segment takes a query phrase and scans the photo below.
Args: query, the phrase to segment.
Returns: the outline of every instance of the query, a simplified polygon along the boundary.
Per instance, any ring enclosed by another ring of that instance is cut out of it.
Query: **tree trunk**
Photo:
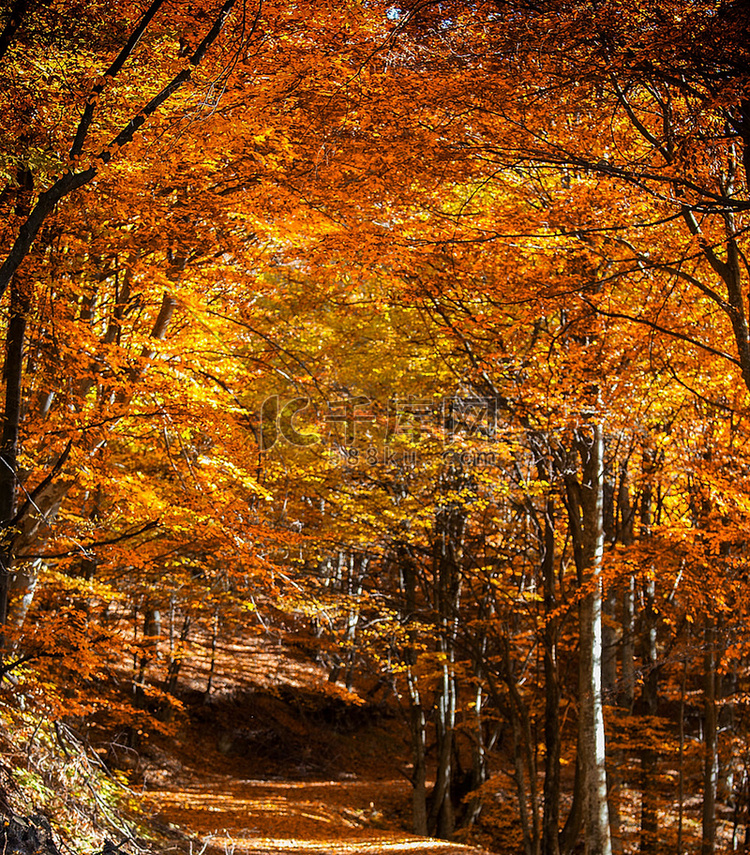
[[[203,698],[204,703],[208,703],[212,691],[216,667],[217,655],[217,649],[220,625],[219,605],[215,605],[212,624],[211,647],[210,663],[205,692]]]
[[[6,624],[8,616],[8,603],[13,555],[14,523],[18,486],[18,471],[17,467],[18,441],[22,399],[23,353],[29,302],[17,277],[11,281],[10,298],[10,314],[6,338],[6,351],[3,375],[6,387],[3,427],[0,443],[0,627]]]
[[[571,807],[564,826],[559,836],[559,846],[561,855],[569,855],[574,851],[584,820],[583,810],[585,799],[581,755],[579,751],[576,761],[572,802]]]
[[[174,632],[174,602],[172,598],[170,605],[170,630],[168,667],[165,682],[165,688],[168,693],[172,695],[176,694],[179,675],[183,662],[182,647],[187,640],[191,624],[189,613],[184,616],[178,640],[179,649],[175,643]]]
[[[645,584],[644,596],[645,600],[643,641],[644,645],[644,675],[642,691],[642,704],[643,714],[648,717],[648,732],[653,733],[654,720],[658,713],[658,676],[655,597],[655,581],[651,577]],[[641,789],[642,793],[641,816],[640,850],[645,853],[654,852],[658,847],[658,755],[654,745],[649,743],[641,751]],[[656,741],[653,735],[648,738],[650,743]]]
[[[473,718],[472,765],[469,792],[471,794],[461,819],[460,827],[469,827],[473,825],[480,815],[482,808],[482,797],[479,789],[485,783],[487,776],[487,760],[484,734],[483,713],[483,690],[480,682],[476,690],[474,705]],[[477,676],[481,676],[481,668],[476,668]]]
[[[658,713],[658,665],[655,569],[651,567],[644,586],[644,602],[642,634],[644,680],[643,678],[641,713],[648,717],[647,733],[653,733],[654,719]],[[658,845],[658,756],[653,744],[648,744],[640,751],[641,773],[641,814],[640,851],[646,853],[654,852]],[[652,505],[653,495],[650,480],[654,470],[654,455],[648,448],[644,453],[644,485],[641,504],[641,539],[648,539],[651,535],[653,510]],[[652,735],[649,742],[655,742]]]
[[[713,855],[716,845],[716,801],[719,770],[717,732],[716,685],[717,674],[716,631],[712,618],[707,618],[704,638],[705,642],[703,686],[704,692],[704,766],[701,855]]]
[[[456,638],[461,590],[461,569],[466,514],[462,504],[449,500],[437,510],[433,540],[433,564],[434,606],[436,618],[436,648],[441,665],[436,696],[436,715],[435,728],[437,748],[437,763],[435,784],[430,797],[430,810],[428,818],[428,829],[430,833],[447,840],[453,833],[455,824],[455,807],[452,800],[455,770],[453,761],[456,708],[456,681],[454,670]],[[441,487],[445,492],[460,491],[467,483],[460,466],[450,466],[441,478]]]
[[[425,737],[426,721],[419,688],[418,679],[414,671],[418,656],[416,645],[416,631],[407,629],[408,641],[403,657],[406,667],[406,678],[409,700],[409,708],[408,712],[412,746],[412,801],[413,829],[415,834],[426,836],[428,832],[427,790],[426,779],[426,750]],[[401,590],[403,599],[403,618],[407,626],[415,619],[416,609],[416,568],[407,546],[402,543],[397,543],[396,550],[399,566]]]
[[[605,737],[602,700],[602,581],[601,577],[604,541],[603,518],[603,438],[601,425],[595,424],[588,435],[580,434],[578,443],[583,467],[581,490],[581,504],[583,568],[583,594],[579,605],[580,627],[579,700],[579,751],[583,776],[585,799],[584,803],[585,847],[586,855],[612,855],[607,796]]]
[[[627,712],[632,714],[634,705],[636,677],[635,660],[635,578],[631,576],[626,579],[622,599],[623,624],[622,628],[621,669],[621,690],[619,694],[619,705]]]
[[[682,854],[683,850],[684,809],[685,775],[684,761],[685,749],[685,707],[687,672],[687,660],[684,660],[680,688],[679,721],[679,749],[678,762],[679,766],[678,789],[678,817],[677,840],[677,852]]]
[[[409,666],[407,674],[410,702],[410,723],[411,727],[413,764],[412,783],[413,788],[412,795],[413,830],[416,835],[428,836],[428,825],[426,773],[425,729],[426,723],[416,678]]]
[[[555,508],[553,499],[548,498],[545,504],[544,539],[541,565],[543,578],[545,623],[544,634],[545,720],[544,730],[545,742],[542,835],[542,850],[545,855],[559,855],[560,797],[560,757],[561,753],[560,690],[557,655],[558,619],[553,616],[557,606],[555,583]]]
[[[435,783],[431,796],[430,813],[428,819],[428,829],[433,835],[446,840],[452,835],[455,826],[454,807],[452,801],[451,787],[453,778],[453,741],[455,724],[456,702],[455,681],[452,672],[452,662],[447,660],[443,666],[440,681],[440,686],[436,703],[437,712],[435,725],[438,751]]]

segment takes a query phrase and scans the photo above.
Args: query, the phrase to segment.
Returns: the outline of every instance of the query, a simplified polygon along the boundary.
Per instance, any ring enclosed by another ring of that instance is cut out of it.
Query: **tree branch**
[[[5,292],[12,277],[25,258],[43,223],[63,198],[91,181],[97,174],[98,166],[93,165],[79,173],[66,171],[48,190],[41,194],[36,204],[20,229],[18,236],[0,269],[0,299]],[[188,67],[179,73],[137,114],[127,124],[94,159],[106,164],[111,160],[114,150],[118,150],[131,141],[134,135],[154,112],[190,78],[194,69],[203,59],[208,49],[221,32],[225,21],[235,4],[236,0],[225,0],[211,28],[188,61]]]
[[[653,321],[640,317],[629,315],[625,313],[605,310],[595,305],[584,297],[582,298],[593,312],[606,318],[625,320],[646,326],[653,330],[690,344],[706,352],[719,357],[742,369],[742,365],[739,359],[677,331],[669,329]]]
[[[104,74],[100,82],[95,85],[87,100],[82,117],[79,123],[73,144],[70,150],[70,158],[73,159],[81,154],[84,142],[89,130],[97,103],[106,83],[107,78],[113,79],[118,73],[139,42],[148,25],[166,0],[153,0],[152,4],[146,11],[116,58]]]
[[[112,545],[138,536],[159,527],[160,519],[150,521],[139,528],[125,533],[121,535],[103,540],[97,541],[93,541],[85,545],[78,545],[78,549],[56,553],[20,554],[16,556],[18,560],[31,560],[42,559],[65,558],[77,554],[83,553],[84,555],[88,554],[91,550],[104,546]]]

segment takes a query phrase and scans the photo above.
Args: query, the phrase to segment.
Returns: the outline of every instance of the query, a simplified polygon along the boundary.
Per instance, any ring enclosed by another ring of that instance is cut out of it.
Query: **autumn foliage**
[[[332,696],[398,710],[410,765],[413,829],[423,835],[481,838],[528,855],[569,855],[583,840],[587,853],[739,850],[750,840],[747,714],[750,329],[747,225],[750,112],[748,14],[743,2],[372,2],[15,2],[6,3],[0,23],[0,287],[5,348],[0,491],[0,610],[4,704],[41,703],[52,720],[129,722],[134,734],[172,727],[192,643],[285,626],[328,668]]]

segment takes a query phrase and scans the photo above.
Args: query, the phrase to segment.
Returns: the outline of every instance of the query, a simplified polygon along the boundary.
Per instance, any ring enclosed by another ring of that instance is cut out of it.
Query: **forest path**
[[[205,855],[301,855],[376,855],[380,853],[394,853],[460,855],[481,855],[481,850],[444,841],[418,837],[386,826],[384,818],[396,805],[408,802],[410,786],[406,780],[378,781],[340,781],[240,780],[224,775],[209,775],[201,782],[180,789],[151,791],[149,795],[161,821],[177,826],[191,837],[191,855],[205,851]]]
[[[176,739],[169,740],[142,772],[143,791],[159,824],[168,824],[182,836],[181,850],[196,855],[373,855],[404,852],[413,855],[485,855],[481,849],[413,835],[403,830],[409,825],[412,787],[406,775],[403,738],[395,718],[348,720],[359,712],[344,690],[330,684],[326,670],[269,633],[222,640],[215,647],[215,667],[210,667],[211,641],[205,637],[181,673],[181,684],[201,697],[211,670],[214,694],[210,703],[198,700],[192,708],[191,721]]]

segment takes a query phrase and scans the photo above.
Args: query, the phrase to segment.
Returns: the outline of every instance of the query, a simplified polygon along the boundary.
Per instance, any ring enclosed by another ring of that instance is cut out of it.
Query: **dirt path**
[[[354,727],[345,716],[351,711],[344,701],[333,707],[327,671],[267,634],[221,642],[217,649],[211,703],[199,702],[192,710],[192,723],[158,755],[143,773],[143,788],[159,822],[170,824],[188,836],[188,845],[179,847],[193,855],[376,855],[380,853],[482,855],[482,850],[408,834],[412,784],[397,772],[404,767],[402,739],[388,718],[379,724],[364,720]],[[180,681],[198,696],[208,683],[208,654],[193,656],[184,668]],[[335,709],[344,716],[340,721],[329,714]]]
[[[409,802],[409,784],[405,781],[265,781],[239,780],[226,776],[212,776],[205,783],[192,785],[183,789],[151,791],[150,796],[161,820],[179,827],[192,837],[191,851],[196,855],[204,849],[207,855],[285,855],[293,853],[367,855],[390,853],[480,855],[480,850],[436,840],[417,837],[392,828],[387,818],[397,806]]]

